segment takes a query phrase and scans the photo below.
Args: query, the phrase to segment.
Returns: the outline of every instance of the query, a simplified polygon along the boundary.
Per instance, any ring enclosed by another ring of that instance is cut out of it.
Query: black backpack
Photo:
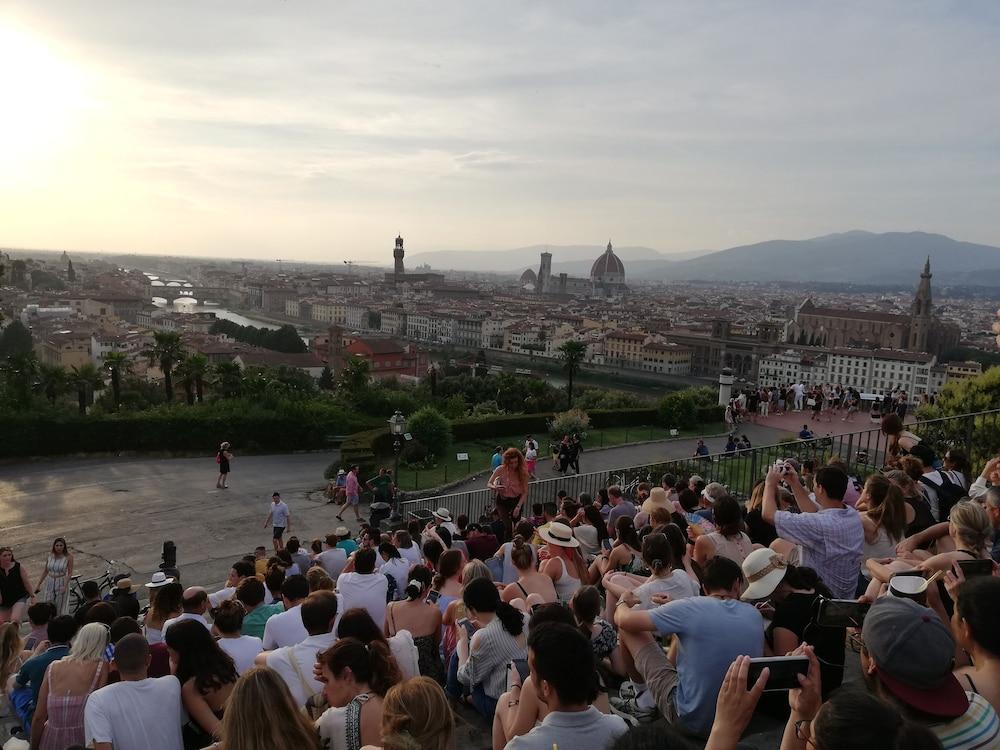
[[[938,521],[944,521],[948,520],[951,508],[958,502],[967,495],[967,488],[953,481],[944,470],[938,472],[942,479],[940,486],[928,479],[926,475],[921,476],[918,481],[936,492],[938,499]]]

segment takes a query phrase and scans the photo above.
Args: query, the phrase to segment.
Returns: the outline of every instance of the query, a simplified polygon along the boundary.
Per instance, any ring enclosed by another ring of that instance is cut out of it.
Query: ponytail
[[[657,532],[646,535],[642,542],[642,558],[645,563],[655,575],[661,575],[674,567],[675,563],[671,545],[665,534]]]
[[[832,593],[819,575],[816,570],[810,567],[792,565],[788,564],[783,582],[787,583],[792,589],[812,589],[825,598],[834,598]]]
[[[484,613],[495,613],[505,630],[511,635],[515,637],[519,636],[524,630],[524,617],[522,612],[511,605],[501,601],[499,592],[491,580],[486,578],[477,578],[467,584],[464,588],[462,596],[463,602],[467,608]]]
[[[357,682],[366,684],[378,695],[384,697],[389,688],[402,681],[401,672],[395,659],[392,655],[387,642],[377,640],[367,644],[356,638],[344,638],[339,640],[329,649],[319,654],[319,661],[336,677],[349,667]]]
[[[599,590],[593,585],[583,585],[575,592],[571,600],[571,606],[576,619],[578,628],[588,639],[592,638],[591,628],[599,615],[601,610],[601,600]]]
[[[500,620],[503,627],[511,636],[516,637],[522,633],[524,629],[524,615],[522,611],[517,609],[510,604],[502,601],[498,605],[496,611],[496,616]]]

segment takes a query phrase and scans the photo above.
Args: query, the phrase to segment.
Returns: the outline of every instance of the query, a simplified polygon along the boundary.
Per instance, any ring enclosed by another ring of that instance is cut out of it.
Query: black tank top
[[[15,562],[12,568],[8,572],[0,567],[0,606],[6,608],[10,608],[19,601],[29,596],[29,592],[25,588],[22,578],[20,564],[19,562]]]

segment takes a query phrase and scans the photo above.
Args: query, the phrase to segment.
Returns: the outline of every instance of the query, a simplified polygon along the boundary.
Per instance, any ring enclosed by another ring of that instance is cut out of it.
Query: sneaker
[[[633,726],[640,723],[649,723],[655,720],[657,716],[656,708],[646,709],[639,706],[637,700],[638,696],[626,699],[618,698],[613,696],[609,699],[612,713],[621,717]]]

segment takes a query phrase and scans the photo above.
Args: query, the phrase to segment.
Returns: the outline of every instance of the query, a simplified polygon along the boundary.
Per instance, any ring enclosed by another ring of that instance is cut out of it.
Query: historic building
[[[444,275],[430,272],[416,273],[405,273],[404,258],[405,254],[404,241],[400,235],[396,237],[393,252],[394,265],[393,271],[385,273],[385,283],[394,285],[407,283],[426,282],[439,282],[444,280]]]
[[[535,274],[528,270],[521,277],[522,286],[532,286],[537,294],[581,296],[605,298],[619,297],[629,290],[625,283],[625,269],[621,260],[614,252],[610,240],[605,252],[594,261],[589,278],[573,277],[563,272],[553,277],[551,267],[552,255],[548,252],[541,253],[539,271]]]
[[[957,326],[943,321],[934,314],[931,286],[930,258],[926,262],[908,315],[859,310],[817,307],[810,298],[805,299],[796,309],[792,320],[786,324],[785,341],[794,344],[832,348],[890,349],[938,354],[958,345],[960,334]]]

